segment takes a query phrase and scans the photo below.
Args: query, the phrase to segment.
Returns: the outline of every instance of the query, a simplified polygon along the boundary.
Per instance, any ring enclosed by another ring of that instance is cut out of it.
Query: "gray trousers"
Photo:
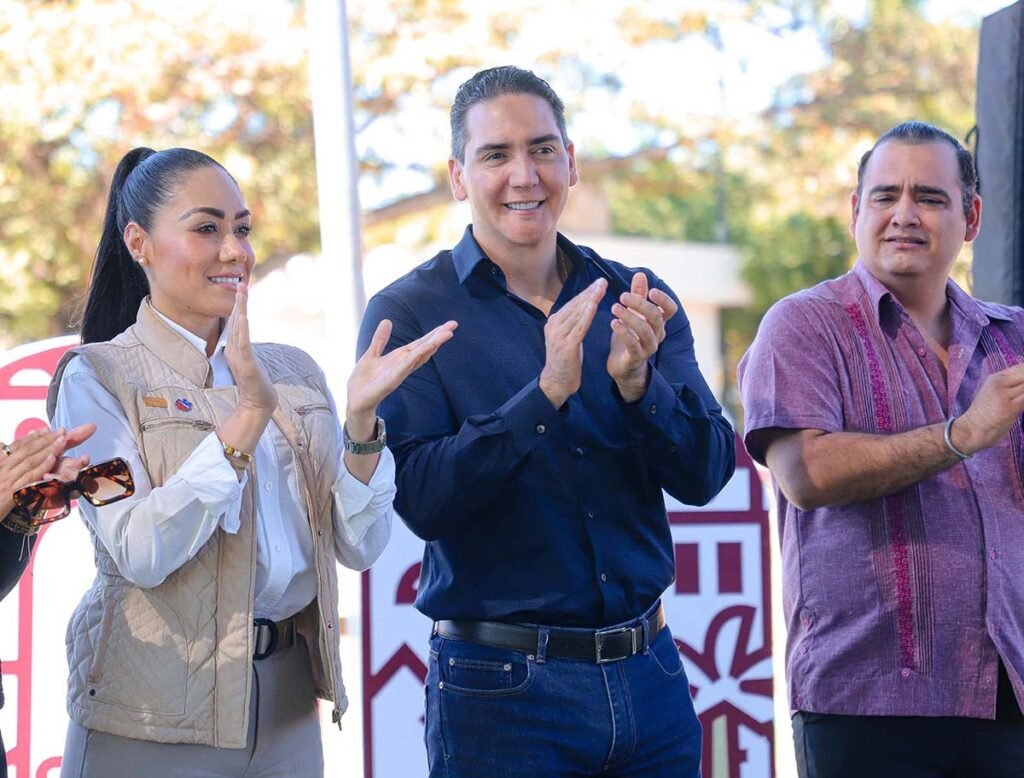
[[[218,748],[204,745],[159,743],[116,736],[84,728],[73,722],[69,724],[60,776],[64,778],[239,778],[321,778],[324,770],[321,738],[308,651],[305,643],[300,637],[292,647],[277,651],[268,658],[254,662],[253,692],[250,697],[249,724],[246,747],[239,749]]]

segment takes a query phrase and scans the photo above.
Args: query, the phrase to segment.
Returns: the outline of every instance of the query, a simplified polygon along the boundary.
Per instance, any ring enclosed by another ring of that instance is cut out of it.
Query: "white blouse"
[[[94,464],[118,456],[128,461],[135,483],[134,496],[98,509],[82,499],[78,503],[79,513],[97,535],[125,578],[144,589],[154,587],[193,557],[216,530],[236,534],[240,525],[241,494],[249,475],[246,471],[241,480],[225,457],[219,439],[212,431],[163,485],[153,489],[143,464],[136,440],[118,400],[103,387],[85,360],[75,359],[65,369],[53,421],[54,426],[68,428],[94,421],[98,431],[70,454],[87,455]],[[254,490],[256,503],[257,561],[255,592],[255,616],[280,621],[300,611],[315,597],[317,584],[312,538],[292,453],[282,433],[271,420],[260,439],[254,456],[261,481]],[[395,467],[392,453],[385,448],[369,484],[364,484],[351,475],[344,464],[341,427],[332,397],[328,397],[338,430],[338,479],[332,488],[335,498],[334,541],[337,558],[350,569],[365,569],[381,554],[390,536],[395,490]],[[234,386],[224,351],[226,339],[223,333],[211,359],[214,387]],[[205,355],[205,342],[162,315],[162,319]]]

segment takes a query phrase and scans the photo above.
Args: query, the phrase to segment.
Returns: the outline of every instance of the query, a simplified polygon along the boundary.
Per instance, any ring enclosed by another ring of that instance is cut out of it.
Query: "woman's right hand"
[[[222,442],[246,453],[252,454],[278,403],[277,393],[265,369],[255,357],[251,345],[247,314],[248,288],[245,282],[240,282],[236,290],[235,304],[227,323],[228,335],[225,356],[238,390],[238,401],[235,411],[218,429],[218,436]]]
[[[234,307],[227,323],[228,335],[225,356],[239,392],[238,406],[266,415],[268,420],[279,403],[276,392],[265,369],[255,358],[251,346],[247,314],[248,288],[246,282],[240,282],[237,287]]]
[[[14,506],[13,493],[21,487],[54,475],[62,480],[70,480],[77,476],[78,471],[88,463],[88,456],[64,457],[65,451],[81,444],[95,432],[96,424],[88,423],[67,431],[63,429],[34,431],[8,445],[10,455],[0,450],[0,522],[4,519]]]

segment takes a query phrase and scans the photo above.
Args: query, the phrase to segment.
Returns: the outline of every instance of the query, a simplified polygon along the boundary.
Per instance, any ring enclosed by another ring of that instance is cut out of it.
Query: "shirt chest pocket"
[[[327,402],[315,401],[297,405],[294,409],[294,415],[298,426],[310,451],[326,453],[336,448],[337,426],[335,415],[331,407]]]
[[[142,420],[140,424],[140,448],[146,460],[150,477],[154,486],[162,485],[170,475],[174,473],[208,435],[216,429],[215,425],[209,420],[198,418],[166,417],[156,417]]]

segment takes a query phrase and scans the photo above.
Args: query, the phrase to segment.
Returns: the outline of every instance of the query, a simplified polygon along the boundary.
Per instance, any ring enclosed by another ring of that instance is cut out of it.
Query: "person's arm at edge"
[[[847,432],[826,432],[811,429],[795,430],[766,429],[751,434],[756,448],[765,451],[765,461],[788,500],[803,511],[828,505],[843,505],[886,496],[935,475],[961,461],[944,441],[945,421],[895,434],[881,435]],[[958,451],[970,455],[998,443],[1024,410],[1024,363],[990,375],[986,378],[967,411],[954,420],[949,439]]]

